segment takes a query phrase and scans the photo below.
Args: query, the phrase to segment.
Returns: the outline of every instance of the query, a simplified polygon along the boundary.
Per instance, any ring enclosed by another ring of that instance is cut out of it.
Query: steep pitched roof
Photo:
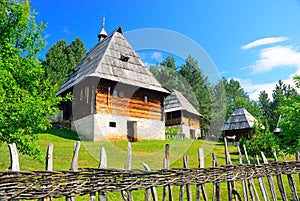
[[[244,107],[238,107],[238,108],[234,110],[234,111],[231,115],[227,120],[223,126],[222,131],[233,130],[242,129],[251,128],[255,125],[254,124],[258,122],[256,118],[249,113]]]
[[[165,93],[170,93],[165,89],[164,89],[149,70],[141,59],[130,45],[124,36],[121,27],[120,27],[111,34],[92,48],[86,55],[80,64],[75,68],[73,72],[69,77],[67,81],[63,84],[57,93],[59,95],[68,90],[78,83],[82,80],[89,76],[93,76],[127,84],[144,88]],[[121,60],[125,58],[127,61]]]
[[[173,91],[165,100],[165,112],[171,112],[179,110],[185,110],[193,114],[200,116],[202,116],[188,100],[183,96],[181,92],[174,90]]]

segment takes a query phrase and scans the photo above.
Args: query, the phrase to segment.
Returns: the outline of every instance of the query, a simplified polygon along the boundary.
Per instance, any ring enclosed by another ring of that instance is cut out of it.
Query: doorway
[[[195,130],[194,129],[190,129],[190,139],[195,139],[196,138],[195,134]]]
[[[135,121],[127,121],[127,137],[129,142],[137,142],[137,122]]]

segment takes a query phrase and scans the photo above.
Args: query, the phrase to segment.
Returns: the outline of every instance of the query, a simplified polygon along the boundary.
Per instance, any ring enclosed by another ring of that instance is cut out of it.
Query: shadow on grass
[[[76,140],[80,140],[77,133],[71,130],[65,129],[49,129],[43,132],[40,133],[43,134],[51,134],[65,139]]]

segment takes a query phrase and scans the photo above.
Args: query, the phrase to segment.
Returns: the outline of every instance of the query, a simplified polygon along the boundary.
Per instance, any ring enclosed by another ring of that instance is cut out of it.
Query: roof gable
[[[251,128],[255,125],[254,124],[258,122],[256,118],[252,115],[243,107],[237,107],[231,115],[227,120],[223,126],[222,131],[230,130],[234,130]]]
[[[88,52],[85,57],[79,65],[75,68],[73,72],[69,77],[67,81],[63,84],[57,94],[58,95],[68,90],[76,84],[85,78],[91,76],[102,78],[110,80],[144,88],[165,93],[170,93],[165,89],[161,85],[156,79],[141,59],[130,45],[124,36],[121,27],[120,27],[111,34],[103,40],[101,41]],[[124,58],[128,58],[125,61]]]
[[[171,112],[181,110],[185,110],[193,114],[200,116],[202,116],[188,100],[183,96],[181,92],[174,90],[173,91],[165,100],[165,112]]]

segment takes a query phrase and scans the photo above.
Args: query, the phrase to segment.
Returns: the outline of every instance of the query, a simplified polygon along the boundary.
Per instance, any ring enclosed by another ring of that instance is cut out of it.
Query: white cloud
[[[278,81],[269,83],[257,84],[252,83],[252,81],[248,79],[244,79],[232,78],[238,81],[241,85],[241,86],[249,96],[250,99],[253,100],[257,101],[259,99],[259,95],[261,91],[266,91],[266,94],[267,92],[269,98],[272,100],[272,95],[273,91],[275,88],[276,84],[278,84]],[[295,84],[293,80],[294,75],[298,74],[299,76],[300,70],[298,70],[297,73],[291,75],[288,79],[284,80],[282,80],[283,83],[287,85],[291,85],[291,86],[295,87]]]
[[[159,62],[161,62],[163,59],[162,53],[160,52],[153,52],[151,56],[151,59],[154,59],[158,61]]]
[[[241,47],[241,48],[245,50],[259,46],[271,44],[281,42],[288,40],[288,38],[286,37],[266,37],[268,38],[264,38],[256,40]]]
[[[63,33],[67,34],[67,35],[71,33],[69,29],[69,27],[64,27],[63,32]]]
[[[46,35],[45,33],[44,39],[48,39],[51,35],[47,33]]]
[[[290,46],[276,46],[274,47],[266,48],[261,50],[259,56],[260,57],[258,61],[253,65],[249,67],[254,74],[257,73],[261,73],[268,72],[275,68],[287,66],[289,67],[293,67],[300,68],[300,52],[299,52],[294,48]]]

